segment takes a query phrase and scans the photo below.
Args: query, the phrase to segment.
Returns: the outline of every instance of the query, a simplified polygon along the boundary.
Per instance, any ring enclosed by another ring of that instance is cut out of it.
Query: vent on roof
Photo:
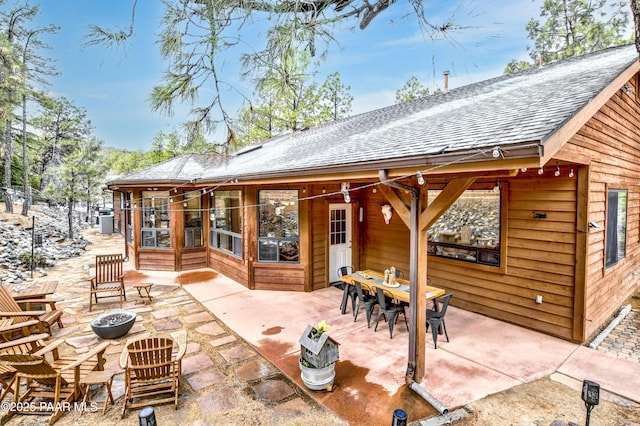
[[[251,145],[240,149],[233,154],[235,156],[237,156],[251,152],[258,149],[262,147],[262,145]]]

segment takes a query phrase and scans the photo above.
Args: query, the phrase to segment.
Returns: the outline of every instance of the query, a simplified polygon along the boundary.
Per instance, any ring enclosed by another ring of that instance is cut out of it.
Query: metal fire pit
[[[93,319],[90,323],[93,331],[100,337],[104,339],[115,339],[126,335],[132,327],[135,322],[137,314],[135,312],[122,310],[124,311],[114,311],[103,314]]]

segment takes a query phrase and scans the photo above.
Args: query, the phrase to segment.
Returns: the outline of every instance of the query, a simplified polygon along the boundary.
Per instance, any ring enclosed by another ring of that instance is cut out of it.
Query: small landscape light
[[[582,390],[582,398],[585,403],[586,408],[587,412],[586,417],[586,426],[589,426],[590,418],[590,413],[594,406],[599,404],[599,399],[600,385],[597,383],[588,380],[584,380]]]

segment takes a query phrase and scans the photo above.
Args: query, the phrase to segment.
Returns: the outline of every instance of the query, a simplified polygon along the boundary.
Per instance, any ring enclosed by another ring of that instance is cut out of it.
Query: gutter
[[[419,220],[418,202],[419,198],[419,190],[411,186],[402,184],[388,178],[386,170],[382,169],[378,171],[380,182],[388,186],[408,191],[411,195],[410,250],[410,300],[415,302],[409,304],[410,314],[408,362],[405,378],[405,382],[411,390],[415,392],[429,403],[441,414],[448,414],[448,409],[418,383],[414,379],[416,364],[416,359],[417,305],[416,301],[418,296],[417,292],[419,236],[418,232]]]

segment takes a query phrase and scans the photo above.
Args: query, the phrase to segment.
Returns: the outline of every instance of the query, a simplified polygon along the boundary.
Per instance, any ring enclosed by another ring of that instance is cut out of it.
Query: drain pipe
[[[405,381],[409,388],[415,392],[424,399],[443,415],[448,413],[448,409],[418,383],[414,381],[414,377],[416,365],[416,355],[417,305],[415,302],[418,296],[417,292],[419,236],[418,232],[419,222],[419,213],[418,208],[419,192],[416,188],[393,181],[388,178],[386,170],[379,170],[379,178],[382,183],[395,188],[408,191],[411,195],[410,243],[410,284],[410,301],[415,301],[410,306],[409,348],[407,369],[405,377]]]

